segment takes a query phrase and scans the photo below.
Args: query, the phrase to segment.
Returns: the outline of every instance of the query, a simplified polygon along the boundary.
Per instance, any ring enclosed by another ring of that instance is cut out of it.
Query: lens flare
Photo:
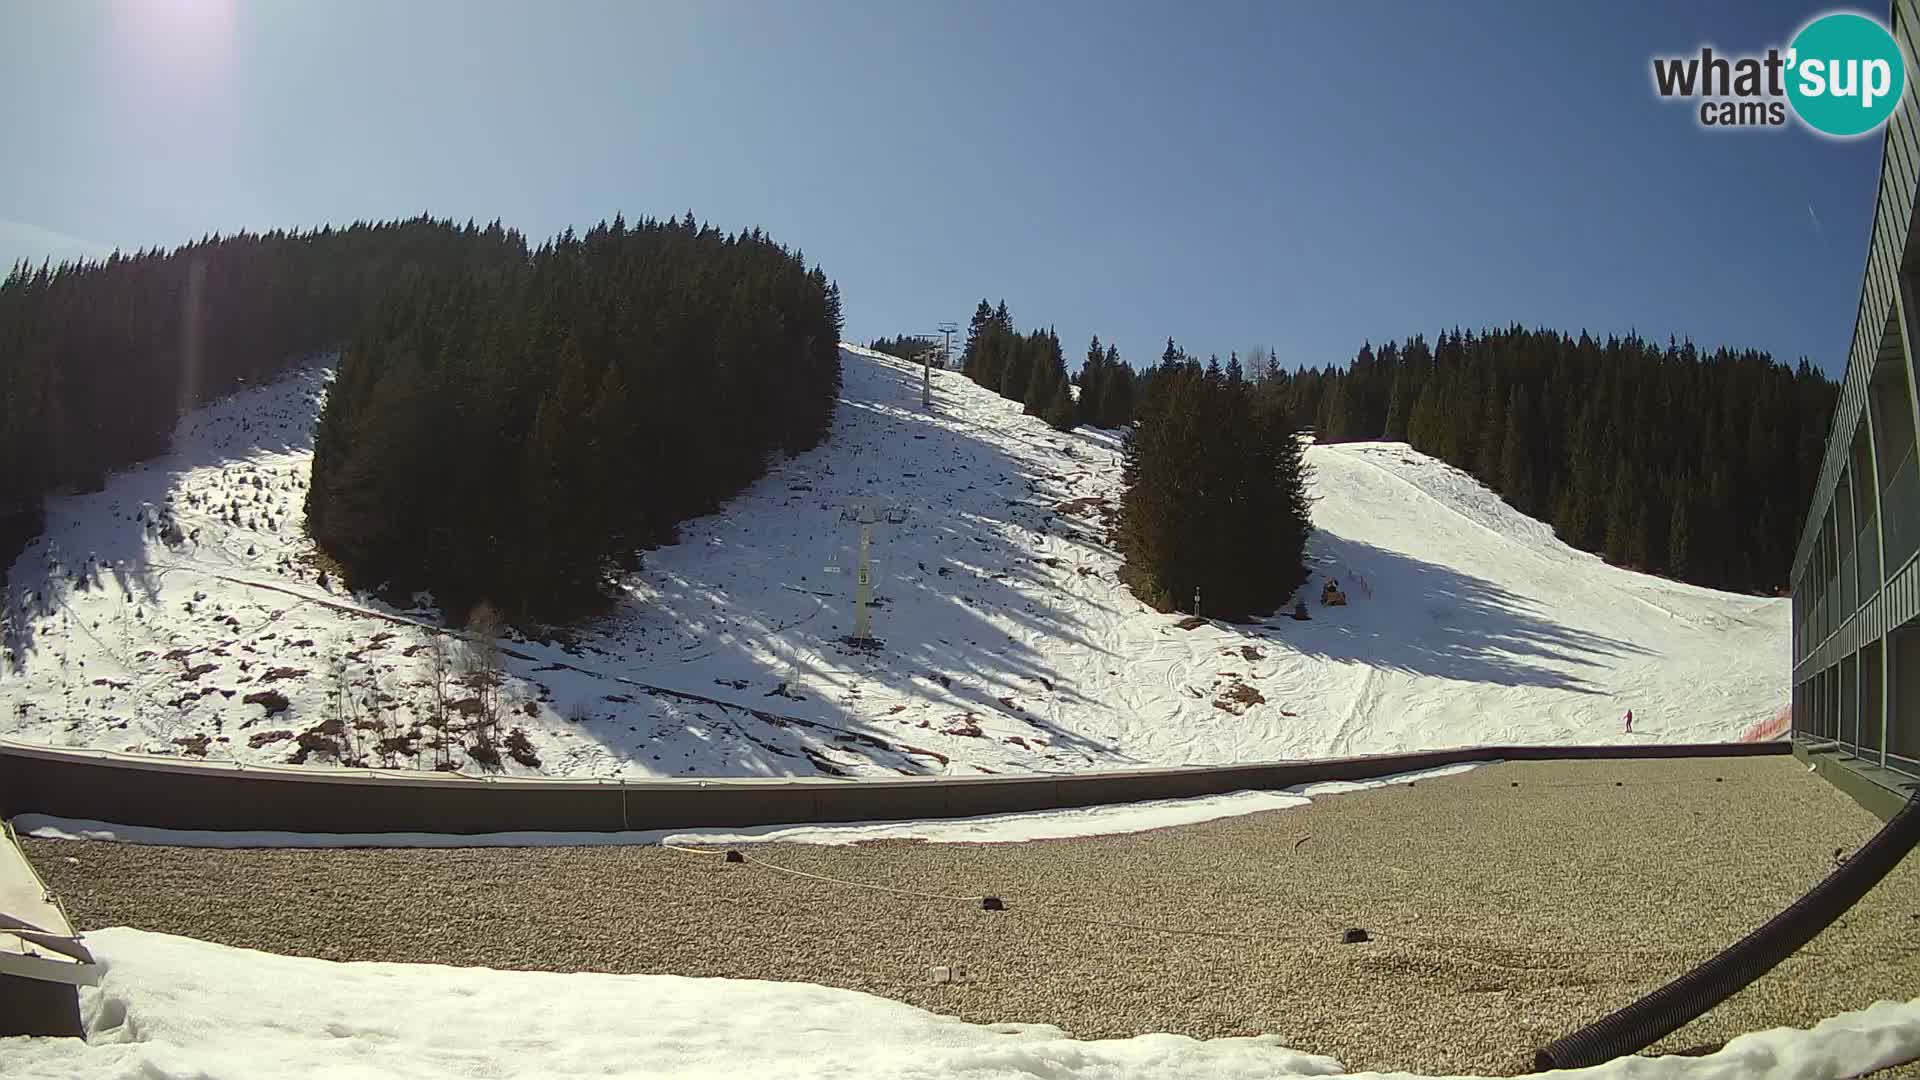
[[[197,82],[225,67],[232,42],[235,11],[235,0],[120,0],[113,9],[115,34],[121,52],[145,74],[167,83]]]

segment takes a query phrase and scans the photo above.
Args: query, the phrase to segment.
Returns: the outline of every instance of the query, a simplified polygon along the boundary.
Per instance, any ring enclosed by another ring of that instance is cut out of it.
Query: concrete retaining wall
[[[608,831],[956,817],[1281,788],[1326,780],[1358,780],[1473,761],[1740,757],[1791,753],[1788,743],[1479,747],[1325,760],[1057,775],[901,778],[896,780],[794,779],[681,779],[630,781],[505,778],[480,779],[435,773],[261,767],[147,758],[104,751],[63,750],[0,742],[0,816],[35,813],[153,827],[314,832],[387,832]]]
[[[1808,763],[1815,773],[1834,785],[1870,812],[1887,822],[1904,807],[1911,793],[1911,788],[1901,786],[1909,782],[1907,775],[1882,768],[1876,763],[1855,758],[1843,752],[1837,744],[1796,740],[1788,744],[1793,755]]]

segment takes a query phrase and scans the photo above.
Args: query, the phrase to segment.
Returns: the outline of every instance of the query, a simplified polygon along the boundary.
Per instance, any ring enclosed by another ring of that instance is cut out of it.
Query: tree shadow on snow
[[[1309,551],[1318,564],[1336,566],[1353,602],[1342,608],[1321,608],[1308,596],[1314,619],[1305,623],[1276,618],[1263,634],[1306,655],[1417,675],[1507,686],[1537,686],[1589,694],[1601,693],[1578,674],[1580,669],[1605,669],[1608,658],[1653,655],[1652,651],[1627,641],[1586,631],[1555,620],[1549,608],[1477,576],[1323,530],[1316,530]],[[1358,573],[1368,585],[1369,596],[1355,596],[1351,575]]]
[[[1116,436],[986,427],[937,401],[932,414],[918,409],[919,373],[853,360],[830,440],[818,449],[774,464],[751,492],[683,528],[681,543],[650,556],[637,578],[645,597],[605,628],[608,635],[645,648],[633,657],[632,677],[833,725],[858,735],[911,744],[924,728],[980,726],[985,740],[1022,739],[1064,769],[1092,760],[1127,762],[1117,747],[1066,729],[1067,716],[1106,709],[1077,692],[1061,658],[1118,667],[1089,618],[1117,621],[1139,613],[1105,601],[1112,580],[1075,572],[1098,551],[1105,566],[1099,525],[1056,510],[1117,447]],[[839,516],[850,500],[874,496],[903,512],[902,519],[873,527],[874,633],[885,647],[868,656],[838,643],[852,631],[858,528]],[[932,771],[927,757],[898,760],[882,752],[871,760],[904,771]],[[746,745],[734,767],[783,767]],[[621,743],[630,722],[615,716],[610,734]],[[779,691],[788,682],[800,688],[804,702]],[[955,372],[936,379],[936,393],[951,385]]]
[[[273,516],[249,499],[264,494],[267,480],[283,486],[287,479],[258,472],[254,462],[264,456],[309,450],[330,368],[310,363],[294,367],[265,386],[241,390],[182,417],[169,453],[112,471],[100,491],[47,497],[45,530],[26,545],[11,569],[0,619],[1,662],[18,674],[79,593],[118,596],[118,610],[105,614],[101,633],[113,641],[136,629],[145,646],[174,644],[163,635],[164,578],[175,565],[271,575],[275,565],[260,550],[279,551],[298,533],[294,524],[268,529],[267,517],[292,519],[283,504]],[[270,493],[284,504],[302,503],[306,490],[278,487]],[[182,480],[197,470],[212,486],[189,497]],[[139,623],[120,626],[137,614]]]

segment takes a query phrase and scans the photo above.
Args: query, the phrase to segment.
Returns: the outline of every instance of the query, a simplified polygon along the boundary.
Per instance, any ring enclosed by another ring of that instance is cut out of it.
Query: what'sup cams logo
[[[1710,129],[1783,127],[1792,114],[1817,133],[1836,138],[1849,138],[1877,131],[1902,101],[1907,81],[1907,61],[1898,43],[1885,26],[1870,17],[1852,12],[1833,12],[1814,19],[1799,30],[1787,48],[1770,47],[1764,55],[1724,56],[1705,46],[1695,55],[1653,57],[1653,84],[1659,98],[1697,101],[1697,123]]]

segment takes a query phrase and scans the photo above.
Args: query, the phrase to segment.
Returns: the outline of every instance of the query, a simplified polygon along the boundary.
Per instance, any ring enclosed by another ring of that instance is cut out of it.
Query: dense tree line
[[[635,564],[640,549],[673,540],[677,523],[710,511],[762,474],[771,452],[796,453],[816,445],[827,432],[839,384],[840,298],[823,273],[757,230],[729,236],[688,216],[682,220],[601,223],[580,237],[569,230],[495,278],[456,272],[422,276],[384,305],[347,348],[319,424],[307,510],[310,533],[356,586],[431,590],[446,611],[488,599],[513,618],[562,618],[598,604],[610,570]]]
[[[1205,368],[1169,341],[1159,366],[1141,374],[1123,361],[1117,348],[1092,337],[1078,372],[1069,380],[1059,339],[1051,330],[1019,333],[1003,300],[996,308],[982,299],[970,323],[960,364],[964,374],[1063,431],[1080,424],[1105,428],[1132,425],[1126,436],[1119,542],[1127,562],[1122,575],[1140,599],[1162,610],[1195,610],[1196,599],[1208,617],[1238,618],[1282,605],[1304,578],[1304,549],[1311,528],[1301,444],[1279,399],[1260,399],[1236,358],[1224,369],[1215,358]]]
[[[1079,374],[1069,377],[1060,341],[1052,330],[1034,330],[1022,335],[1016,329],[1003,299],[996,309],[983,299],[971,319],[961,358],[961,371],[975,382],[1023,405],[1026,414],[1042,417],[1058,430],[1068,430],[1081,423],[1110,428],[1128,422],[1133,408],[1133,372],[1113,347],[1102,348],[1096,335]],[[1079,385],[1077,398],[1072,387]]]
[[[1402,441],[1475,475],[1520,511],[1552,524],[1563,541],[1613,562],[1717,588],[1770,592],[1786,586],[1803,512],[1812,495],[1837,394],[1836,385],[1804,360],[1790,368],[1755,350],[1703,352],[1689,342],[1669,341],[1664,348],[1634,336],[1597,338],[1516,327],[1442,334],[1430,345],[1423,336],[1362,349],[1346,369],[1263,371],[1261,394],[1278,400],[1294,427],[1314,429],[1322,442],[1381,439]]]
[[[939,366],[941,361],[939,354],[940,342],[923,336],[901,335],[895,338],[879,337],[869,343],[868,348],[894,356],[907,361],[918,362],[922,359],[922,355],[930,351],[934,353],[932,360],[935,366]]]
[[[1058,430],[1070,430],[1079,420],[1060,343],[1053,331],[1036,329],[1024,335],[1018,333],[1003,300],[996,311],[983,298],[971,321],[962,354],[961,371],[978,384],[999,393],[1004,398],[1022,404],[1025,414],[1043,418]]]
[[[180,413],[230,393],[246,381],[270,378],[296,358],[339,345],[399,286],[426,272],[454,268],[479,280],[499,273],[527,256],[523,239],[496,224],[485,228],[419,219],[311,231],[215,236],[170,251],[152,250],[54,266],[17,264],[0,284],[0,482],[0,576],[28,539],[42,531],[42,500],[46,494],[99,489],[109,471],[165,452]]]
[[[1203,367],[1170,341],[1159,365],[1143,379],[1133,425],[1125,441],[1121,542],[1126,565],[1123,573],[1139,598],[1163,610],[1176,608],[1218,618],[1238,618],[1279,608],[1305,578],[1304,553],[1311,526],[1302,443],[1277,397],[1259,395],[1235,357],[1224,369],[1214,357]]]
[[[1272,442],[1272,430],[1313,431],[1320,442],[1399,440],[1473,474],[1521,511],[1552,525],[1563,541],[1622,565],[1717,588],[1768,593],[1785,587],[1802,514],[1816,480],[1838,386],[1804,360],[1792,368],[1757,350],[1702,350],[1687,341],[1656,345],[1636,336],[1597,338],[1515,326],[1479,332],[1458,330],[1362,348],[1348,366],[1283,371],[1269,351],[1203,368],[1171,346],[1159,366],[1137,373],[1095,337],[1081,365],[1072,421],[1052,407],[1059,346],[1051,332],[1017,333],[1006,309],[980,302],[968,333],[962,368],[977,381],[1064,427],[1073,422],[1112,427],[1153,420],[1157,430],[1133,433],[1143,463],[1154,457],[1167,401],[1214,411],[1220,428],[1239,423],[1236,394],[1198,390],[1219,366],[1219,386],[1245,386],[1262,444]],[[1247,571],[1223,547],[1190,564],[1143,533],[1128,541],[1138,590],[1163,605],[1189,606],[1189,584],[1210,564],[1229,576]],[[1258,602],[1225,604],[1239,612],[1262,610],[1275,586],[1258,586],[1222,595],[1257,595]],[[1204,455],[1194,429],[1166,447]]]
[[[1116,428],[1131,423],[1134,414],[1137,377],[1132,367],[1123,361],[1116,346],[1109,344],[1103,348],[1096,334],[1091,340],[1080,370],[1074,377],[1079,388],[1077,404],[1079,422],[1092,427]]]

